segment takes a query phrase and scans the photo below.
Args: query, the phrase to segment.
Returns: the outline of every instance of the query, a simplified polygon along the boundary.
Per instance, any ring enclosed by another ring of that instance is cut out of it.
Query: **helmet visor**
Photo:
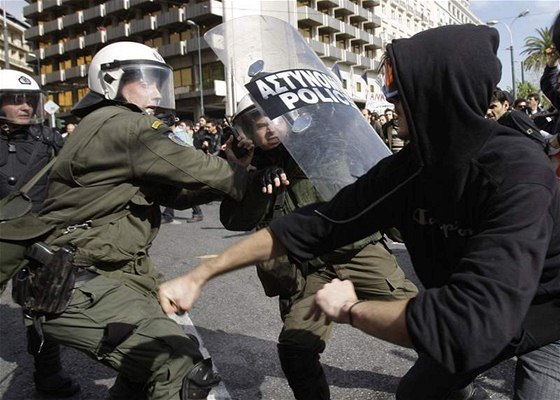
[[[139,64],[123,65],[118,94],[118,98],[123,99],[125,102],[134,104],[144,110],[154,110],[161,108],[170,110],[175,108],[175,102],[172,70],[168,66],[161,64]]]
[[[26,125],[42,123],[44,121],[43,112],[43,94],[39,91],[31,91],[27,92],[23,91],[0,91],[0,119],[19,125]]]

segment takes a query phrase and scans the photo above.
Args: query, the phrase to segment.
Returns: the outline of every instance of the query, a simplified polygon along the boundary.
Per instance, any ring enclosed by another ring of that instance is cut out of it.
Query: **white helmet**
[[[143,109],[153,108],[175,109],[173,74],[171,67],[167,65],[161,55],[155,50],[143,44],[135,42],[118,42],[109,45],[100,50],[93,58],[88,71],[88,85],[90,90],[109,100],[132,103]],[[146,98],[140,100],[134,99],[126,99],[121,91],[124,84],[135,81],[142,81],[149,84],[156,83],[158,94],[150,93],[146,89]]]
[[[0,119],[14,124],[23,125],[37,124],[44,122],[43,113],[43,94],[37,82],[30,76],[20,71],[4,69],[0,71]]]
[[[238,102],[236,112],[232,118],[232,125],[240,134],[254,141],[255,137],[254,132],[254,123],[256,119],[262,116],[261,112],[256,107],[252,99],[248,93]]]

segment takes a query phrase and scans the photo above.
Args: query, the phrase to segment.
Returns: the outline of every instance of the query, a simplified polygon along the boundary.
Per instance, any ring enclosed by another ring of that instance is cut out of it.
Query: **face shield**
[[[394,76],[392,62],[388,56],[383,62],[383,66],[382,77],[384,84],[382,88],[383,93],[386,99],[389,103],[394,104],[399,100],[399,94]]]
[[[113,86],[117,85],[116,95],[115,100],[134,104],[144,110],[153,113],[155,109],[175,110],[175,104],[173,78],[172,69],[165,64],[160,63],[135,60],[123,62],[118,62],[118,69],[111,71],[110,68],[115,66],[110,64],[102,66],[102,71],[109,71],[104,77],[105,81],[108,86]]]
[[[42,123],[44,121],[43,112],[43,94],[39,91],[23,91],[1,90],[0,93],[0,119],[13,124],[22,125],[29,125]]]

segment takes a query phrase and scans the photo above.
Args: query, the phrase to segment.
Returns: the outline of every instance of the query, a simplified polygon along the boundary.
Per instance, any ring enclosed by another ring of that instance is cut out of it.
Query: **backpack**
[[[38,173],[19,189],[0,200],[0,294],[2,294],[8,281],[25,265],[25,251],[34,243],[40,241],[47,237],[55,228],[55,226],[47,224],[38,218],[35,214],[31,212],[32,206],[31,200],[27,194],[30,190],[48,171],[57,159],[54,156]]]

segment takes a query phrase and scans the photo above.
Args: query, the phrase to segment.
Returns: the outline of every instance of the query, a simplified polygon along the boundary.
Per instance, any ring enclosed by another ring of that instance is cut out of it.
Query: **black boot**
[[[35,367],[34,380],[36,390],[45,394],[58,397],[68,397],[73,395],[80,391],[80,385],[67,376],[62,369],[60,359],[60,346],[46,338],[39,354],[33,354]]]
[[[319,354],[307,351],[300,351],[292,349],[288,349],[282,346],[278,346],[278,353],[283,371],[294,394],[296,400],[326,400],[330,399],[330,390],[322,367],[319,361]]]
[[[184,379],[181,391],[181,400],[191,400],[206,399],[211,390],[214,386],[218,385],[222,378],[213,369],[212,359],[208,358],[195,364]]]

